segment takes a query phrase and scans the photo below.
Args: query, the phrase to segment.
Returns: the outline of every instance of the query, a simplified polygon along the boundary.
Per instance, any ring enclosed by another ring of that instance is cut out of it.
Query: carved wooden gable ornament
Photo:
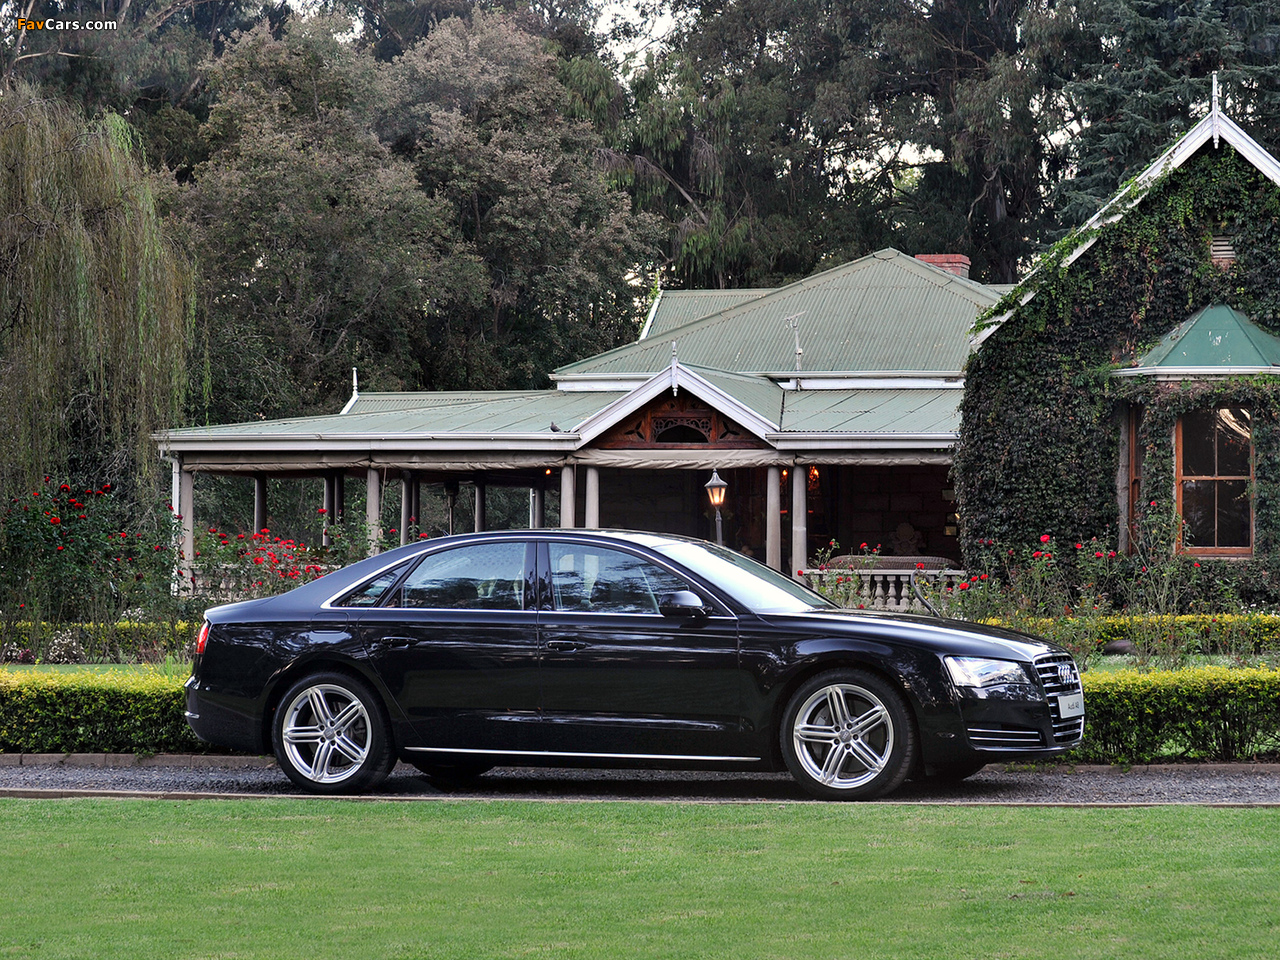
[[[603,449],[679,449],[696,448],[719,449],[769,449],[768,445],[735,422],[687,391],[681,391],[678,396],[667,392],[632,414],[601,436],[593,446]]]

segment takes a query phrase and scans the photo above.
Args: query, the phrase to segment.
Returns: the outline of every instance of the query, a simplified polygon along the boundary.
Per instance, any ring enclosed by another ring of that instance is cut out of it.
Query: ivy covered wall
[[[1142,490],[1144,503],[1171,510],[1174,490],[1173,427],[1180,413],[1226,401],[1252,410],[1255,451],[1255,564],[1258,580],[1280,580],[1272,571],[1280,559],[1280,377],[1235,378],[1198,383],[1158,384],[1143,378],[1113,379],[1110,372],[1133,364],[1175,326],[1202,308],[1219,302],[1234,307],[1262,327],[1280,335],[1280,189],[1224,142],[1218,150],[1209,144],[1181,167],[1160,178],[1122,219],[1099,230],[1093,247],[1067,268],[1061,262],[1086,238],[1078,233],[1065,239],[1027,283],[1037,291],[1031,302],[1017,307],[1028,286],[1013,291],[990,315],[1014,311],[973,356],[967,369],[961,428],[954,469],[965,561],[975,566],[983,541],[1026,545],[1048,532],[1063,542],[1106,540],[1114,546],[1122,519],[1117,489],[1123,416],[1131,402],[1144,405],[1145,415],[1138,441],[1145,449]],[[1225,269],[1210,260],[1211,237],[1232,234],[1237,259]]]

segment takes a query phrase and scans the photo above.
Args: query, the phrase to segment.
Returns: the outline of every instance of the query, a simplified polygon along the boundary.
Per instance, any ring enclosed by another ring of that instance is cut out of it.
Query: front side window
[[[1248,410],[1241,407],[1221,407],[1187,414],[1180,418],[1177,428],[1176,459],[1178,508],[1183,521],[1183,548],[1187,553],[1210,555],[1251,555],[1253,542],[1251,417]]]
[[[524,608],[525,543],[518,541],[504,541],[495,543],[462,546],[429,555],[410,573],[401,587],[400,605],[407,608],[468,609],[518,611]]]
[[[552,605],[555,610],[563,612],[632,613],[658,614],[661,597],[678,591],[691,589],[689,584],[669,570],[631,554],[598,546],[568,543],[550,543]]]

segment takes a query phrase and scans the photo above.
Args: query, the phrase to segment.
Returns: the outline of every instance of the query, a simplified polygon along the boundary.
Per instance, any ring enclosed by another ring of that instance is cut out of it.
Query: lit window
[[[1188,554],[1247,555],[1252,554],[1253,526],[1251,494],[1252,474],[1251,418],[1248,410],[1238,407],[1224,407],[1185,414],[1178,422],[1176,459],[1178,508],[1183,520],[1183,548]]]

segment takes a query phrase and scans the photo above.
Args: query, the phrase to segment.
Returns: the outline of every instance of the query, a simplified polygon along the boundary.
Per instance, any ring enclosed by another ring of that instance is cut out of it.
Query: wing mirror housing
[[[708,612],[699,596],[690,590],[680,590],[662,597],[659,604],[660,613],[664,616],[678,618],[699,618],[707,616]]]

